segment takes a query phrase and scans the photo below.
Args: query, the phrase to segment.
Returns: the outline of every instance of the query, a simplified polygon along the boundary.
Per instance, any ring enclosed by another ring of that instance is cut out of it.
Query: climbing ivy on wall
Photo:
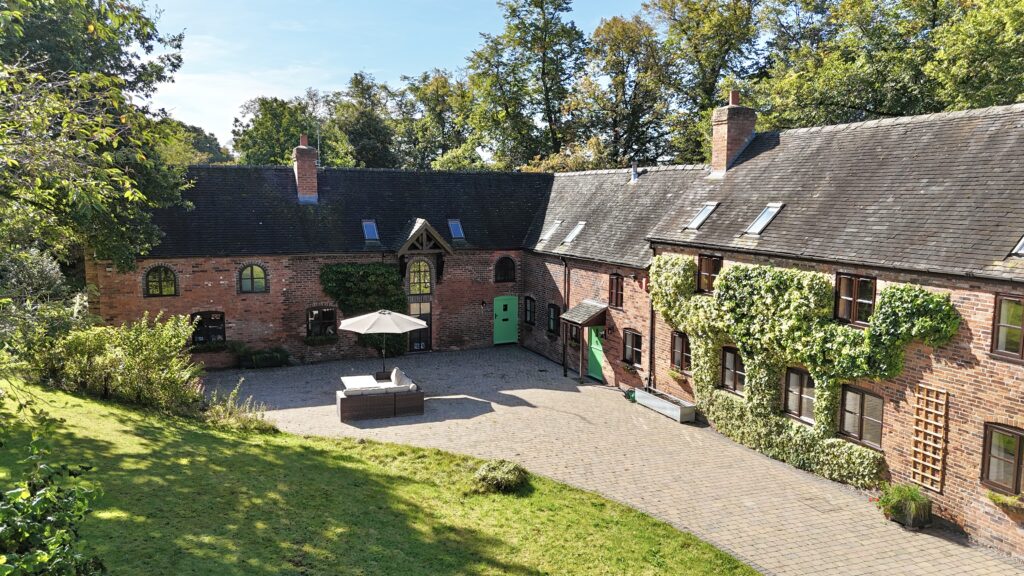
[[[958,330],[960,319],[947,294],[938,294],[911,285],[893,285],[882,290],[868,327],[862,330],[837,323],[832,319],[834,286],[825,274],[762,266],[734,265],[725,269],[717,278],[713,295],[695,295],[696,265],[693,258],[680,255],[658,255],[650,268],[652,302],[668,324],[690,335],[694,388],[698,407],[721,433],[760,452],[825,477],[861,487],[874,487],[882,480],[885,458],[876,451],[837,438],[841,383],[860,378],[892,378],[902,371],[905,346],[915,339],[933,347],[947,344]],[[783,414],[782,397],[783,376],[788,365],[803,367],[815,381],[814,426],[799,423]],[[718,388],[722,345],[734,345],[741,353],[746,371],[745,395],[741,397]]]
[[[336,264],[324,265],[320,272],[320,281],[325,293],[337,302],[339,310],[346,318],[384,309],[404,313],[408,310],[408,299],[404,290],[402,278],[396,265],[377,263],[366,264]],[[387,346],[386,355],[391,357],[403,354],[408,348],[408,339],[406,335],[388,335],[386,339]],[[379,349],[385,337],[378,335],[361,335],[358,341],[360,345]]]

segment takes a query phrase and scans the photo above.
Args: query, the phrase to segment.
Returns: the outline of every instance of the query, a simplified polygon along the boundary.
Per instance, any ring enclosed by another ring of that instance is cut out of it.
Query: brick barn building
[[[192,168],[195,186],[185,194],[195,209],[159,212],[154,219],[167,236],[131,273],[119,274],[104,262],[87,261],[87,281],[98,289],[97,313],[109,324],[133,320],[147,312],[198,315],[197,339],[241,341],[257,347],[282,346],[301,362],[374,354],[343,333],[332,346],[309,346],[306,337],[333,333],[345,312],[322,291],[318,274],[324,264],[385,262],[401,270],[412,313],[428,321],[429,329],[410,335],[410,351],[447,350],[517,343],[604,384],[654,388],[690,401],[694,393],[685,358],[687,336],[674,331],[654,312],[648,292],[648,269],[655,253],[684,254],[698,262],[698,286],[711,291],[719,270],[739,263],[821,271],[836,279],[836,322],[865,325],[879,289],[903,282],[949,294],[963,321],[952,343],[936,349],[912,344],[902,373],[892,380],[847,382],[843,388],[843,408],[859,421],[856,432],[843,423],[839,435],[882,453],[894,481],[919,481],[923,470],[913,445],[921,402],[935,400],[943,406],[931,424],[942,463],[927,470],[936,510],[981,542],[1024,557],[1024,517],[990,503],[988,491],[1014,495],[1024,491],[1024,138],[1024,105],[768,133],[755,133],[756,114],[735,100],[715,112],[711,166],[679,166],[557,174],[423,172],[317,168],[315,150],[300,142],[293,167],[216,166]],[[785,384],[780,382],[780,412],[787,409]],[[227,358],[204,354],[211,367]]]

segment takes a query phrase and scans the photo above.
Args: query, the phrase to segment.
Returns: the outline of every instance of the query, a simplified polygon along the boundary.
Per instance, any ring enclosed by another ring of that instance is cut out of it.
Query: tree
[[[950,109],[974,108],[1024,101],[1024,5],[1018,0],[983,0],[973,4],[974,8],[966,13],[963,18],[936,30],[934,41],[937,49],[933,59],[925,65],[925,72],[936,84],[938,98]]]
[[[572,98],[572,109],[586,136],[599,138],[602,145],[602,157],[612,165],[625,166],[633,159],[644,164],[655,164],[668,148],[668,131],[667,122],[669,93],[666,86],[668,64],[664,56],[661,44],[653,27],[638,16],[628,19],[617,17],[602,21],[592,36],[587,54],[589,63],[587,72],[578,85]]]
[[[542,153],[542,144],[539,129],[532,117],[529,101],[530,89],[526,68],[523,63],[504,48],[504,42],[496,37],[484,35],[484,45],[472,53],[468,60],[469,80],[472,96],[472,108],[470,123],[475,133],[480,136],[482,146],[491,153],[496,166],[507,169],[525,164]]]
[[[567,124],[565,113],[572,85],[584,67],[585,37],[573,22],[565,20],[563,16],[571,11],[571,0],[500,0],[498,4],[504,11],[505,29],[499,36],[483,35],[484,44],[469,57],[470,80],[475,100],[474,125],[489,141],[498,161],[507,165],[520,165],[535,157],[560,151],[564,143],[573,140],[572,127]]]
[[[120,270],[132,267],[136,255],[146,253],[159,238],[159,232],[150,222],[149,209],[179,203],[183,169],[167,164],[160,154],[161,145],[171,136],[164,126],[133,106],[120,90],[121,80],[97,74],[77,74],[52,80],[40,73],[0,64],[0,164],[6,168],[0,172],[0,244],[22,249],[35,248],[49,250],[60,257],[70,256],[75,245],[88,245],[98,258],[113,260]]]
[[[883,117],[932,113],[946,109],[947,105],[939,95],[938,83],[924,72],[937,53],[936,34],[951,23],[961,19],[964,5],[960,0],[842,0],[828,12],[821,27],[825,32],[818,43],[801,42],[781,48],[764,77],[753,84],[765,109],[762,125],[767,128],[843,123]]]
[[[234,149],[239,155],[240,164],[259,165],[286,165],[291,163],[292,150],[298,145],[301,134],[316,134],[318,122],[308,106],[297,100],[288,101],[273,97],[258,97],[245,103],[242,107],[242,118],[235,118],[232,132]]]
[[[449,71],[436,69],[414,77],[403,77],[406,86],[392,95],[393,102],[392,121],[395,134],[396,152],[400,156],[402,167],[413,169],[429,169],[437,159],[462,146],[469,136],[470,94],[466,81],[454,78]]]
[[[399,168],[399,158],[395,151],[395,134],[391,124],[388,112],[389,90],[386,85],[378,84],[372,75],[362,72],[356,72],[350,79],[348,89],[335,98],[332,117],[327,121],[329,133],[344,137],[349,149],[355,166],[371,168]]]
[[[145,6],[122,0],[6,0],[0,7],[0,62],[12,63],[27,60],[40,72],[49,74],[79,72],[98,73],[123,79],[122,89],[130,93],[149,97],[159,84],[170,81],[173,74],[180,68],[183,33],[164,35],[157,30],[155,19],[146,13]]]
[[[583,67],[585,42],[583,34],[572,21],[564,21],[563,15],[571,12],[571,0],[504,0],[498,3],[505,11],[504,17],[506,24],[504,39],[507,47],[523,61],[527,71],[533,98],[532,109],[543,120],[545,136],[549,153],[558,152],[566,140],[567,129],[564,125],[564,108],[569,96],[571,85]]]
[[[12,0],[0,6],[0,62],[4,62],[6,91],[0,98],[3,139],[17,134],[3,153],[10,169],[0,180],[0,217],[4,218],[1,234],[18,245],[48,248],[56,255],[68,259],[75,245],[87,244],[97,258],[113,260],[120,270],[132,266],[137,255],[146,253],[159,239],[159,232],[150,222],[149,209],[177,204],[185,183],[183,170],[166,162],[161,152],[176,135],[159,121],[159,116],[134,103],[130,96],[148,95],[180,66],[181,35],[162,36],[142,6],[130,2],[107,0]]]
[[[161,154],[169,164],[179,166],[186,166],[198,164],[220,164],[233,162],[234,158],[219,143],[214,135],[205,131],[200,127],[189,125],[171,118],[166,118],[162,120],[174,137],[163,144],[161,148]]]
[[[564,147],[561,152],[542,158],[538,158],[521,168],[526,172],[568,172],[594,170],[608,167],[617,163],[609,155],[602,142],[598,137],[593,137],[584,145],[569,144]]]
[[[701,162],[705,159],[704,143],[709,136],[699,127],[702,115],[720,104],[721,81],[728,75],[743,77],[756,68],[750,57],[757,34],[755,23],[756,0],[646,0],[643,8],[664,30],[666,55],[672,63],[670,85],[676,97],[676,111],[672,120],[674,127],[673,143],[676,150],[676,160],[683,162]]]

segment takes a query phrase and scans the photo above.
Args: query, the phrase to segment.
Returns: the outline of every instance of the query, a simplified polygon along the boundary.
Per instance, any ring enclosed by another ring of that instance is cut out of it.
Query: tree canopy
[[[1024,5],[1016,0],[648,0],[639,14],[606,17],[587,38],[572,20],[572,0],[498,0],[504,24],[499,33],[482,33],[480,46],[468,55],[464,71],[435,70],[403,78],[401,87],[389,87],[360,72],[349,89],[329,96],[328,113],[317,120],[325,147],[344,140],[344,165],[466,170],[497,169],[564,170],[624,166],[634,159],[641,164],[706,162],[710,151],[710,114],[730,89],[741,89],[747,103],[759,111],[759,130],[816,125],[1024,102]],[[254,131],[235,143],[245,162],[284,161],[295,143],[297,120],[278,118],[285,130],[268,123],[264,137]],[[287,133],[287,143],[275,144],[281,133]]]

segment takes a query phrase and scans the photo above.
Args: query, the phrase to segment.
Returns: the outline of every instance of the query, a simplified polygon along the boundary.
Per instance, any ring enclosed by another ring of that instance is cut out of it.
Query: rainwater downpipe
[[[569,302],[569,280],[570,274],[566,257],[560,257],[563,267],[563,287],[562,292],[564,295],[564,301],[561,308],[563,313],[565,312],[567,303]],[[568,344],[563,322],[559,319],[559,333],[561,334],[562,346],[562,355],[563,377],[568,377],[567,360],[567,350]]]
[[[653,300],[650,295],[650,267],[647,268],[647,289],[649,304],[649,333],[648,337],[649,347],[649,356],[647,382],[647,386],[648,390],[655,388],[655,381],[654,377],[655,371],[655,320],[656,318]],[[652,244],[652,260],[656,253],[656,249]]]

